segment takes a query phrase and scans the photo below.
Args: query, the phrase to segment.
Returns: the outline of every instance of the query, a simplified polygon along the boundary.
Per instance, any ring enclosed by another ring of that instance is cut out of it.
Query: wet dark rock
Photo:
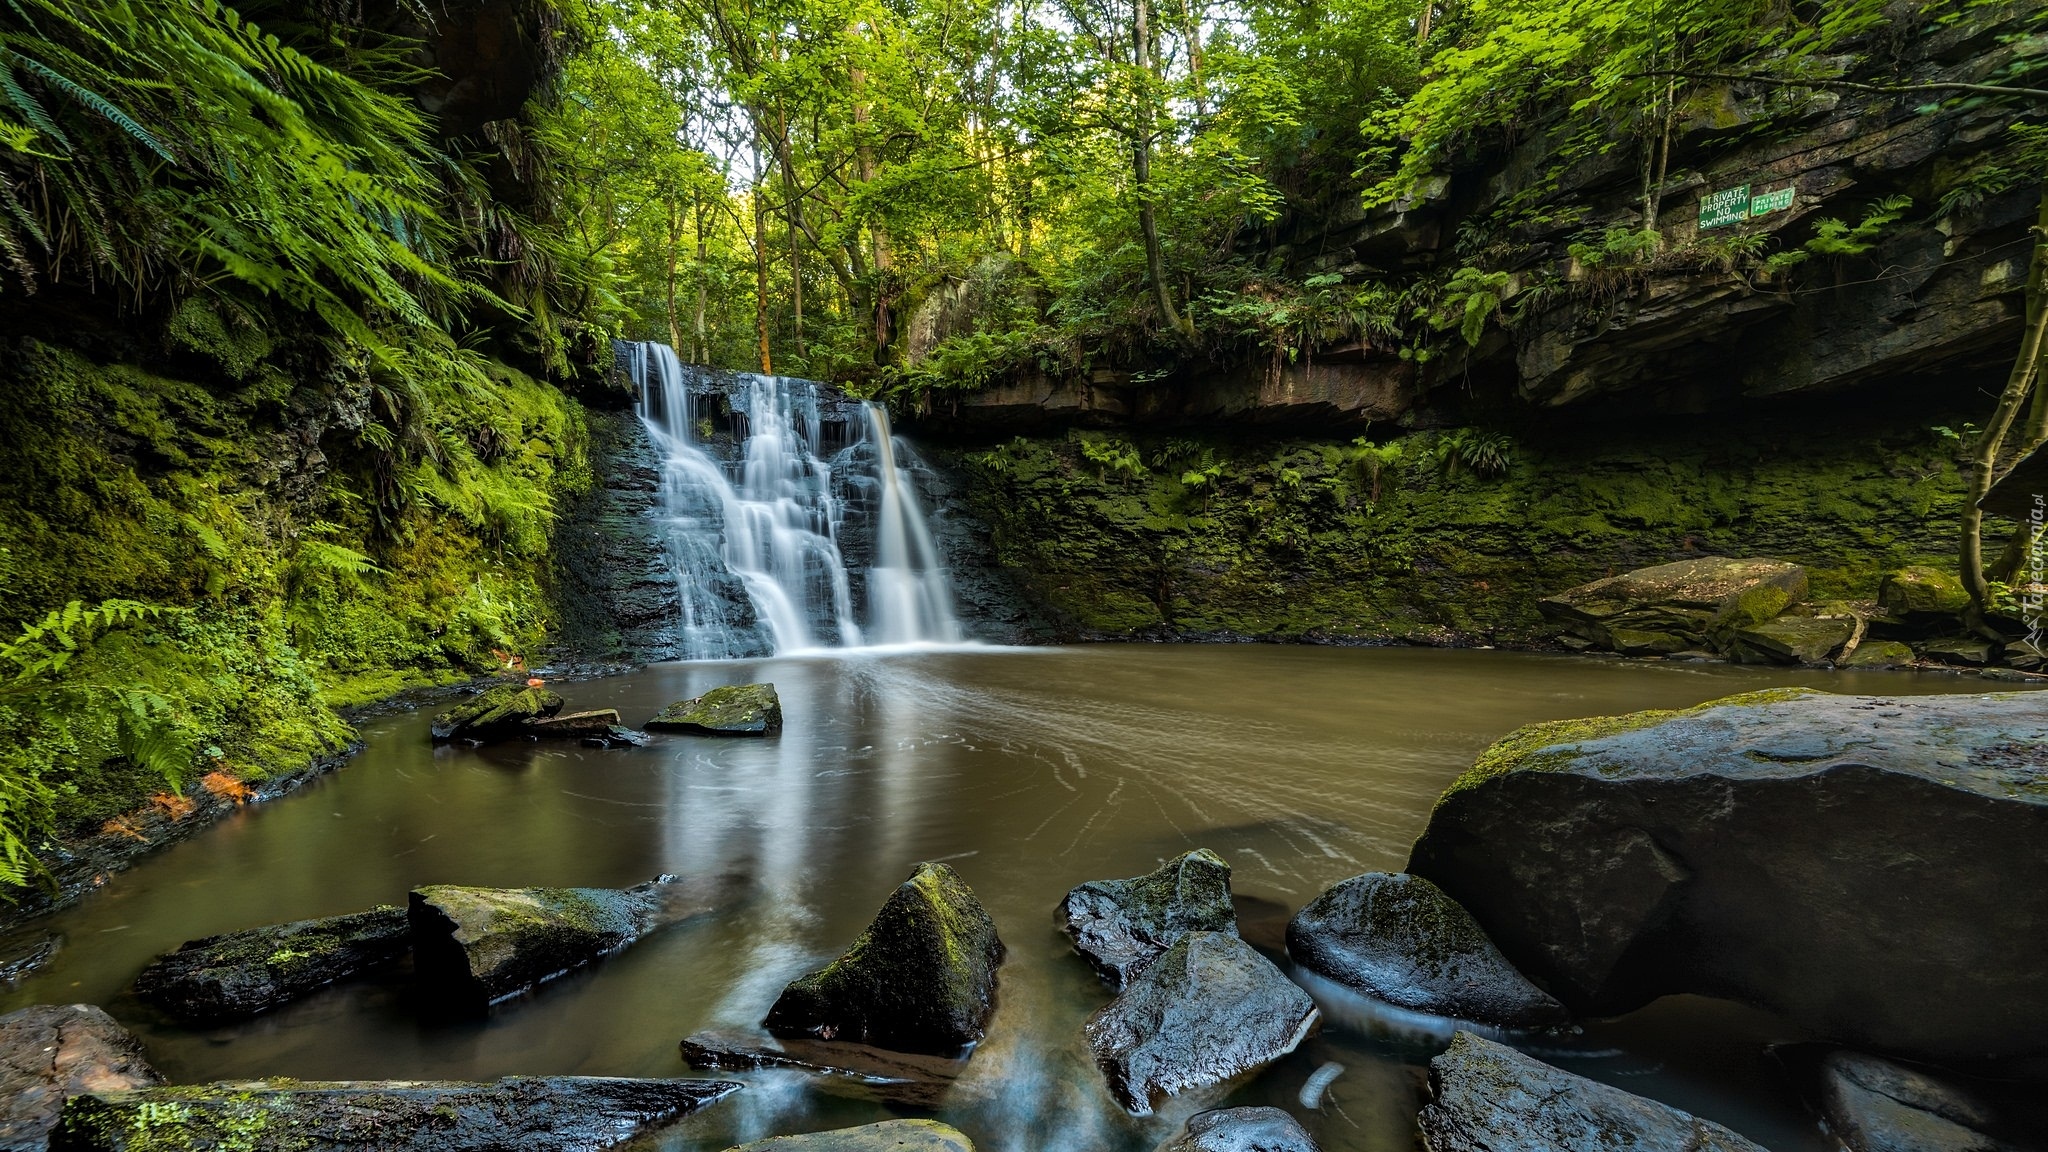
[[[1851,1152],[2012,1152],[2012,1146],[1984,1133],[1995,1125],[1994,1108],[1961,1088],[1926,1073],[1860,1053],[1838,1050],[1823,1059],[1820,1070],[1820,1104],[1829,1128]]]
[[[1540,1028],[1567,1024],[1569,1017],[1563,1006],[1524,977],[1502,955],[1469,913],[1427,879],[1403,874],[1368,873],[1338,883],[1301,910],[1288,925],[1288,954],[1305,968],[1372,997],[1403,1008],[1508,1028]]]
[[[1734,697],[1694,709],[1531,725],[1492,747],[1439,801],[1408,865],[1468,908],[1510,961],[1579,1014],[1618,1015],[1670,993],[1692,992],[1748,1002],[1777,1013],[1824,1039],[1934,1060],[2020,1057],[2048,1052],[2048,966],[2018,963],[2048,931],[2048,696],[2028,692],[1910,697],[1842,696],[1786,688]]]
[[[408,911],[414,945],[416,979],[430,1002],[458,1011],[478,1011],[622,949],[660,927],[709,909],[719,896],[680,887],[670,875],[627,889],[577,888],[501,889],[439,885],[413,890]]]
[[[0,943],[0,984],[14,985],[41,968],[56,954],[60,944],[58,936],[45,933],[29,933]]]
[[[1112,990],[1119,989],[1188,931],[1238,932],[1230,885],[1230,867],[1220,856],[1204,848],[1183,854],[1148,875],[1129,879],[1086,882],[1066,893],[1056,917],[1080,954]]]
[[[974,1146],[965,1134],[950,1126],[933,1120],[910,1119],[885,1121],[853,1128],[771,1138],[729,1148],[725,1152],[974,1152]]]
[[[1432,1152],[1708,1152],[1765,1152],[1761,1147],[1724,1127],[1667,1106],[1544,1064],[1505,1046],[1462,1031],[1455,1034],[1448,1049],[1430,1062],[1431,1100],[1418,1115],[1425,1146]]]
[[[904,1052],[952,1054],[982,1038],[993,1010],[998,968],[1005,952],[993,922],[962,879],[947,864],[923,863],[891,895],[872,923],[836,961],[789,984],[763,1022],[777,1036],[853,1041]]]
[[[1271,963],[1233,934],[1190,931],[1145,969],[1116,999],[1092,1016],[1083,1030],[1112,1095],[1129,1113],[1148,1116],[1161,1098],[1228,1083],[1293,1051],[1321,1020],[1313,1001]]]
[[[569,739],[580,740],[594,738],[610,740],[614,730],[621,727],[619,713],[613,709],[600,709],[561,714],[547,718],[528,721],[522,727],[523,734],[542,739]]]
[[[644,746],[649,742],[643,734],[619,725],[613,725],[603,732],[586,735],[581,742],[583,746],[604,749]]]
[[[363,912],[266,926],[189,941],[145,967],[134,984],[138,995],[185,1021],[200,1022],[250,1017],[304,996],[339,980],[395,962],[410,949],[410,932],[406,909],[384,906]]]
[[[1730,631],[1767,621],[1805,598],[1808,585],[1806,570],[1778,560],[1707,557],[1655,566],[1588,583],[1539,601],[1538,609],[1567,633],[1589,645],[1635,655],[1669,654],[1692,649],[1723,648],[1722,640]]]
[[[1729,651],[1740,663],[1813,665],[1822,663],[1850,639],[1854,630],[1854,620],[1845,617],[1800,616],[1786,615],[1733,632]]]
[[[510,1077],[491,1083],[413,1081],[305,1082],[280,1079],[138,1089],[78,1096],[66,1103],[52,1152],[158,1152],[163,1149],[232,1149],[238,1152],[297,1152],[304,1149],[359,1149],[380,1152],[467,1152],[484,1149],[530,1152],[588,1152],[622,1143],[643,1129],[681,1118],[740,1090],[740,1084],[705,1080],[580,1077]]]
[[[1281,1109],[1272,1107],[1242,1107],[1201,1112],[1189,1120],[1181,1137],[1165,1147],[1161,1152],[1320,1152],[1318,1145],[1293,1117]]]
[[[488,688],[435,717],[430,731],[437,743],[460,740],[483,742],[505,739],[518,735],[527,722],[552,717],[561,710],[565,701],[558,695],[542,687],[502,684]]]
[[[42,1152],[67,1098],[83,1093],[113,1091],[159,1084],[163,1078],[147,1063],[139,1041],[102,1010],[92,1005],[38,1005],[0,1016],[0,1150],[7,1152]]]
[[[897,1105],[925,1109],[935,1108],[965,1068],[966,1060],[934,1055],[897,1052],[852,1042],[759,1036],[742,1030],[719,1029],[695,1033],[681,1041],[682,1058],[693,1068],[701,1071],[746,1070],[775,1067],[793,1068],[829,1077],[854,1088],[857,1093]]]
[[[780,702],[772,683],[720,686],[698,697],[668,706],[645,724],[646,729],[708,735],[774,735],[781,731],[783,719]]]
[[[1939,639],[1928,642],[1920,647],[1920,653],[1924,658],[1944,664],[1970,666],[1981,666],[1995,662],[1998,654],[1998,647],[1987,640],[1972,636]]]

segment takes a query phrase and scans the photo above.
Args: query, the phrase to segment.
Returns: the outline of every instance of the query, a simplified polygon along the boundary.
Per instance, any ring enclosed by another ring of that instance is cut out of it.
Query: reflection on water
[[[1955,678],[1629,663],[1483,652],[1245,647],[1106,646],[1071,650],[934,652],[678,665],[563,688],[576,708],[617,707],[632,721],[717,684],[772,679],[788,709],[785,734],[769,742],[657,736],[649,747],[604,752],[536,743],[470,750],[429,747],[424,714],[371,724],[368,750],[344,771],[157,855],[78,907],[40,924],[63,933],[63,951],[1,1005],[96,1001],[141,1033],[153,1061],[176,1081],[283,1074],[305,1078],[487,1078],[516,1073],[682,1075],[676,1041],[703,1027],[755,1025],[786,981],[842,949],[917,860],[949,860],[988,906],[1009,948],[994,1025],[941,1114],[991,1152],[1150,1148],[1208,1100],[1182,1102],[1141,1123],[1114,1108],[1077,1039],[1082,1021],[1108,998],[1051,922],[1060,895],[1081,880],[1139,874],[1196,845],[1221,851],[1259,918],[1246,937],[1271,948],[1279,919],[1330,883],[1368,869],[1399,869],[1437,794],[1492,739],[1535,720],[1692,703],[1780,683],[1890,693],[1967,689]],[[416,884],[625,886],[666,871],[705,881],[736,871],[751,883],[748,898],[723,913],[675,928],[479,1022],[419,1024],[400,977],[349,985],[247,1023],[194,1031],[163,1019],[124,990],[146,960],[190,937],[402,900]],[[1791,1034],[1745,1009],[1678,998],[1542,1049],[1543,1058],[1722,1121],[1781,1152],[1827,1145],[1763,1065],[1760,1043]],[[1330,1001],[1324,1034],[1228,1098],[1294,1110],[1329,1151],[1405,1152],[1434,1031]],[[684,1152],[775,1134],[887,1118],[880,1103],[820,1092],[801,1074],[745,1074],[750,1090],[650,1142]]]

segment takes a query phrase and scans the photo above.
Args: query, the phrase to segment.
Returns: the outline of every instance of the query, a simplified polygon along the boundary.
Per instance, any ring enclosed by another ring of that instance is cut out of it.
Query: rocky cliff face
[[[1511,146],[1472,155],[1413,200],[1366,212],[1351,187],[1298,211],[1263,241],[1272,259],[1300,272],[1343,272],[1348,282],[1450,275],[1510,199],[1543,189],[1531,215],[1551,223],[1517,227],[1510,255],[1486,262],[1511,274],[1501,304],[1508,321],[1468,349],[1452,332],[1426,366],[1368,346],[1328,349],[1294,363],[1183,367],[1165,381],[1102,369],[1085,379],[1022,378],[937,403],[926,424],[963,435],[1069,425],[1188,425],[1227,419],[1305,428],[1395,420],[1424,427],[1532,408],[1614,408],[1688,413],[1750,405],[1764,399],[1909,381],[1938,400],[1967,400],[2016,348],[2034,188],[1981,199],[1952,195],[1959,174],[2003,136],[2011,113],[1970,101],[1927,111],[1928,96],[1722,83],[1691,101],[1675,131],[1657,219],[1658,252],[1574,257],[1571,245],[1609,230],[1644,228],[1640,148],[1629,140],[1562,173],[1550,172],[1561,144],[1539,127]],[[2011,5],[2004,23],[1905,30],[1857,44],[1844,78],[1880,82],[1975,82],[2043,44],[2017,35],[2038,4]],[[1878,203],[1899,196],[1912,200],[1860,256],[1813,256],[1793,276],[1762,270],[1765,255],[1799,249],[1831,218],[1856,226]],[[1789,206],[1720,228],[1701,229],[1702,202],[1718,190],[1789,192]]]

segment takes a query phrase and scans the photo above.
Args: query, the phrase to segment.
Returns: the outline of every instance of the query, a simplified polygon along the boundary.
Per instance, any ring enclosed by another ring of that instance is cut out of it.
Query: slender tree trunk
[[[2036,226],[2036,245],[2026,285],[2026,319],[2030,328],[2037,322],[2043,310],[2048,308],[2048,287],[2048,183],[2043,184]],[[2048,387],[2042,387],[2039,382],[2048,369],[2048,338],[2044,338],[2035,367],[2035,384],[2014,460],[2048,445]],[[1986,576],[1989,581],[2008,582],[2019,572],[2036,540],[2036,531],[2031,523],[2023,521],[2011,537]]]
[[[756,314],[760,369],[762,375],[773,375],[768,312],[768,264],[766,232],[765,177],[761,162],[761,150],[757,133],[754,151],[755,180],[753,190],[753,245],[756,262],[757,288]]]
[[[1432,23],[1434,12],[1435,0],[1423,0],[1417,20],[1417,40],[1418,46],[1427,42],[1432,29]]]
[[[665,296],[670,348],[680,348],[682,343],[676,302],[678,271],[682,241],[681,204],[673,195],[667,199],[668,216]]]
[[[875,364],[884,365],[890,362],[895,329],[895,292],[892,284],[893,248],[886,222],[871,218],[867,223],[877,284],[870,302]],[[864,69],[854,68],[850,76],[854,97],[853,117],[856,127],[855,175],[862,184],[872,183],[878,172],[878,164],[865,132],[873,114],[864,94],[866,75]]]
[[[1145,249],[1148,271],[1163,324],[1183,343],[1193,347],[1196,339],[1192,326],[1184,320],[1174,303],[1164,270],[1151,185],[1151,153],[1156,113],[1151,85],[1154,80],[1150,0],[1133,0],[1133,41],[1134,63],[1145,87],[1139,99],[1136,130],[1132,142],[1134,189],[1138,199],[1139,221]]]
[[[695,208],[696,267],[697,287],[693,321],[693,363],[702,364],[709,362],[707,323],[708,285],[706,280],[707,254],[707,240],[705,222],[705,206],[700,195]]]

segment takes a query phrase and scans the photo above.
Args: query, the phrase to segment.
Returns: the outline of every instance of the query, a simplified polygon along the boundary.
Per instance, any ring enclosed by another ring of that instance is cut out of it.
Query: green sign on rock
[[[1790,185],[1783,188],[1756,194],[1750,198],[1748,216],[1755,217],[1792,207],[1795,199],[1795,188]]]
[[[1746,184],[1741,186],[1711,193],[1703,197],[1700,204],[1699,228],[1703,230],[1725,226],[1746,220],[1750,215],[1750,186]]]

